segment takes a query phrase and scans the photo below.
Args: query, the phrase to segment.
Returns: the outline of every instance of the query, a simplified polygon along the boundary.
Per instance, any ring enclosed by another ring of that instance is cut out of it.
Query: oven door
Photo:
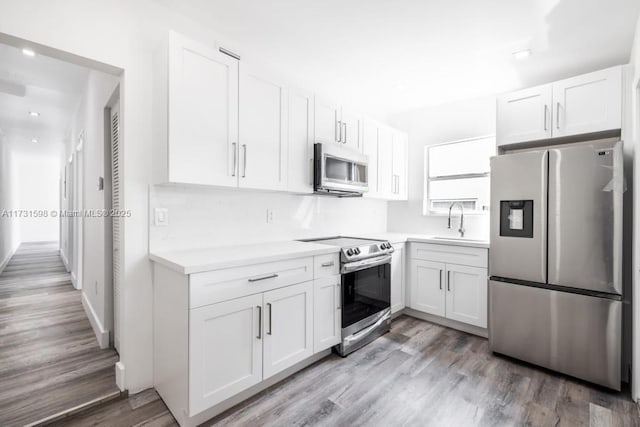
[[[342,328],[345,329],[390,308],[391,255],[387,255],[357,262],[344,264],[342,270]],[[364,327],[369,325],[361,325]]]

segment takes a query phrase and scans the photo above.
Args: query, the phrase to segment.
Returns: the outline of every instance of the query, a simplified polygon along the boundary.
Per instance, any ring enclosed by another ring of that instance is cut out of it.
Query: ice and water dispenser
[[[509,201],[500,201],[500,236],[511,237],[516,237],[533,238],[533,200],[511,200]]]

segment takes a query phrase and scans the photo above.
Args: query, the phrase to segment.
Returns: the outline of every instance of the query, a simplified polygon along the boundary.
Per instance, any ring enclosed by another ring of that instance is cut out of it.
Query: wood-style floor
[[[81,304],[80,291],[74,289],[59,255],[56,243],[23,243],[0,276],[0,426],[21,426],[38,421],[90,401],[114,395],[118,390],[115,384],[115,371],[114,366],[119,357],[114,350],[101,350]]]
[[[490,353],[485,339],[405,316],[394,321],[390,333],[343,359],[335,355],[328,357],[210,421],[205,425],[236,426],[532,426],[640,426],[639,412],[627,393],[617,393]],[[97,425],[124,426],[142,425],[173,426],[175,422],[155,391],[149,390],[135,396],[94,409],[65,421],[64,425],[81,426]]]

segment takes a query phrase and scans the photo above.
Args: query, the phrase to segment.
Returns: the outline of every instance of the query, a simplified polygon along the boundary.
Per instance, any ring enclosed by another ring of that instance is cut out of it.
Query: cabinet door
[[[194,415],[262,381],[262,305],[262,293],[190,310],[189,329],[189,414]]]
[[[378,192],[382,197],[389,198],[393,198],[393,141],[391,129],[386,127],[380,126],[378,130]]]
[[[339,124],[339,108],[330,102],[316,96],[314,104],[314,142],[338,142],[341,131]]]
[[[246,188],[277,190],[286,188],[286,143],[285,90],[284,86],[258,69],[243,62],[240,69],[240,108],[239,185]]]
[[[341,339],[341,307],[340,303],[341,289],[341,277],[337,275],[321,279],[314,280],[314,293],[313,297],[314,311],[314,353],[319,352],[339,343]]]
[[[409,300],[410,308],[427,313],[439,316],[445,316],[445,297],[446,299],[444,284],[445,264],[428,261],[411,259],[410,289],[410,296]]]
[[[405,271],[405,257],[404,244],[393,244],[395,250],[392,255],[391,266],[391,312],[394,313],[404,308],[405,306],[405,285],[404,281]]]
[[[487,268],[482,268],[447,264],[446,318],[485,328],[487,327]]]
[[[264,293],[265,315],[265,334],[263,360],[264,380],[281,371],[299,362],[313,354],[313,282],[309,282],[278,289]]]
[[[313,95],[304,92],[290,89],[288,96],[288,167],[287,190],[299,193],[313,193]]]
[[[560,81],[553,84],[554,117],[553,136],[566,136],[621,128],[622,88],[622,70],[620,66],[591,73]]]
[[[407,155],[408,147],[408,138],[406,134],[398,131],[394,131],[392,137],[393,137],[392,170],[392,187],[394,199],[402,200],[406,200],[408,196],[408,180],[407,165],[408,159]]]
[[[358,116],[347,111],[343,109],[341,113],[341,124],[343,129],[342,138],[342,143],[349,147],[362,153],[362,149],[360,139],[360,120]]]
[[[370,120],[363,120],[362,137],[363,153],[368,156],[368,185],[369,191],[364,195],[371,196],[376,196],[378,192],[378,127],[376,123]]]
[[[552,136],[552,103],[552,92],[551,85],[544,85],[507,94],[497,98],[497,145],[501,146],[520,142],[531,141],[549,138]]]
[[[238,60],[214,49],[172,33],[170,39],[169,66],[169,129],[168,152],[169,182],[224,186],[237,186],[238,99]]]

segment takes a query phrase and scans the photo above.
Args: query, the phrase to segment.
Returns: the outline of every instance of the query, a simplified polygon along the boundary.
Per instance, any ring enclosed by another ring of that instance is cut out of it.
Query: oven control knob
[[[352,249],[348,249],[346,252],[346,253],[348,256],[352,256],[354,253]]]
[[[354,248],[355,254],[360,254],[361,252],[359,248],[355,248],[355,250]]]

